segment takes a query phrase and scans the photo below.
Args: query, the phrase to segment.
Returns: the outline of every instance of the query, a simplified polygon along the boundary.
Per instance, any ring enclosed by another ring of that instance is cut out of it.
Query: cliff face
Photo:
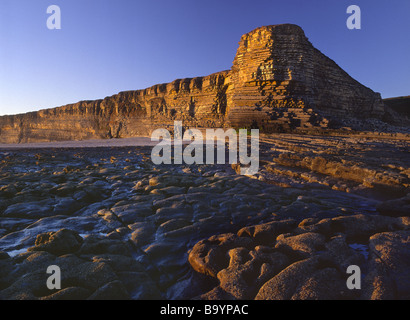
[[[167,84],[160,84],[143,90],[123,92],[102,100],[84,101],[56,108],[18,115],[0,117],[0,143],[20,143],[71,140],[79,140],[99,138],[118,138],[149,135],[152,130],[161,127],[172,129],[174,120],[183,120],[185,126],[210,127],[222,127],[224,123],[224,113],[226,108],[225,87],[225,82],[228,72],[220,72],[209,76],[190,79],[180,79]]]
[[[330,120],[334,119],[374,117],[380,119],[385,112],[383,103],[379,94],[362,85],[353,79],[332,61],[313,47],[300,27],[287,24],[262,27],[242,36],[232,69],[203,77],[176,80],[170,83],[156,85],[144,90],[123,92],[103,100],[85,101],[56,108],[19,115],[0,117],[0,143],[14,143],[127,137],[150,134],[154,129],[161,127],[172,129],[174,120],[183,120],[184,126],[191,127],[257,127],[263,130],[279,130],[302,129],[328,126]]]
[[[343,71],[337,64],[312,46],[306,37],[302,29],[294,25],[278,25],[259,28],[242,36],[232,69],[231,74],[232,83],[229,102],[230,110],[229,118],[233,124],[242,125],[246,118],[242,117],[243,109],[248,109],[250,121],[257,122],[258,126],[267,127],[277,125],[294,127],[327,126],[328,121],[325,117],[340,119],[347,117],[359,118],[368,117],[380,118],[384,113],[384,107],[379,94],[360,84]]]

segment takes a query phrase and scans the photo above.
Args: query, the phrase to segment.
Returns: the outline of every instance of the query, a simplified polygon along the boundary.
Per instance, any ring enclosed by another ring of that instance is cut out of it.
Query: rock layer
[[[305,35],[303,30],[295,25],[285,24],[262,27],[242,36],[231,70],[219,72],[208,76],[175,80],[170,83],[156,85],[143,90],[123,92],[101,100],[80,102],[56,108],[18,115],[0,117],[0,143],[13,143],[129,137],[149,134],[153,130],[159,127],[172,128],[173,120],[183,120],[186,127],[257,127],[266,131],[285,131],[297,129],[326,128],[335,120],[340,123],[345,119],[383,118],[385,111],[385,107],[379,94],[355,81],[333,61],[314,48]]]

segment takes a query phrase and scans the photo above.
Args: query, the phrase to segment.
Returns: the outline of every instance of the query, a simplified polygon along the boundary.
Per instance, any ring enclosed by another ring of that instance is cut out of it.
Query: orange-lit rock
[[[318,128],[326,128],[335,120],[346,126],[343,120],[371,118],[382,119],[385,113],[385,107],[379,94],[362,85],[352,78],[334,62],[312,46],[301,28],[295,25],[285,24],[262,27],[242,36],[231,70],[219,72],[208,76],[176,80],[167,84],[159,84],[143,90],[123,92],[100,100],[79,102],[56,108],[19,115],[0,117],[0,143],[14,143],[125,137],[148,135],[158,127],[172,128],[174,120],[183,120],[186,127],[257,127],[264,131],[287,131],[296,129],[307,130]]]

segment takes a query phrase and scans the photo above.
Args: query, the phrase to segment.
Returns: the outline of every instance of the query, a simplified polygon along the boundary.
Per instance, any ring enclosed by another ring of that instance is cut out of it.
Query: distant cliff
[[[400,119],[410,120],[410,96],[402,96],[404,97],[388,98],[383,100],[384,104],[389,107],[392,111],[396,113]]]
[[[18,115],[0,117],[0,143],[13,143],[129,137],[149,134],[158,127],[171,128],[174,120],[183,120],[184,126],[191,127],[252,127],[267,131],[307,130],[318,128],[326,128],[333,123],[343,123],[344,119],[384,118],[385,107],[379,94],[362,85],[352,78],[334,62],[312,46],[301,28],[295,25],[285,24],[258,28],[242,36],[231,70],[219,72],[208,76],[176,80],[170,83],[156,85],[143,90],[123,92],[101,100],[84,101],[56,108]]]

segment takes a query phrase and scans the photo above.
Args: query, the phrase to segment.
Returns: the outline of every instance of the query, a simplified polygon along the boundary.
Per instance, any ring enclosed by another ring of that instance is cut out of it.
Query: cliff
[[[219,72],[208,76],[175,80],[171,83],[159,84],[143,90],[123,92],[101,100],[84,101],[56,108],[18,115],[0,117],[0,143],[14,143],[130,137],[149,134],[158,127],[172,128],[174,120],[183,120],[185,127],[256,127],[266,131],[281,131],[326,128],[333,123],[350,119],[381,118],[385,115],[385,107],[379,94],[360,84],[352,78],[333,61],[324,55],[309,42],[301,28],[295,25],[285,24],[262,27],[242,36],[231,70]]]
[[[401,97],[389,98],[383,100],[384,104],[400,115],[400,117],[410,118],[410,96],[405,96]]]

